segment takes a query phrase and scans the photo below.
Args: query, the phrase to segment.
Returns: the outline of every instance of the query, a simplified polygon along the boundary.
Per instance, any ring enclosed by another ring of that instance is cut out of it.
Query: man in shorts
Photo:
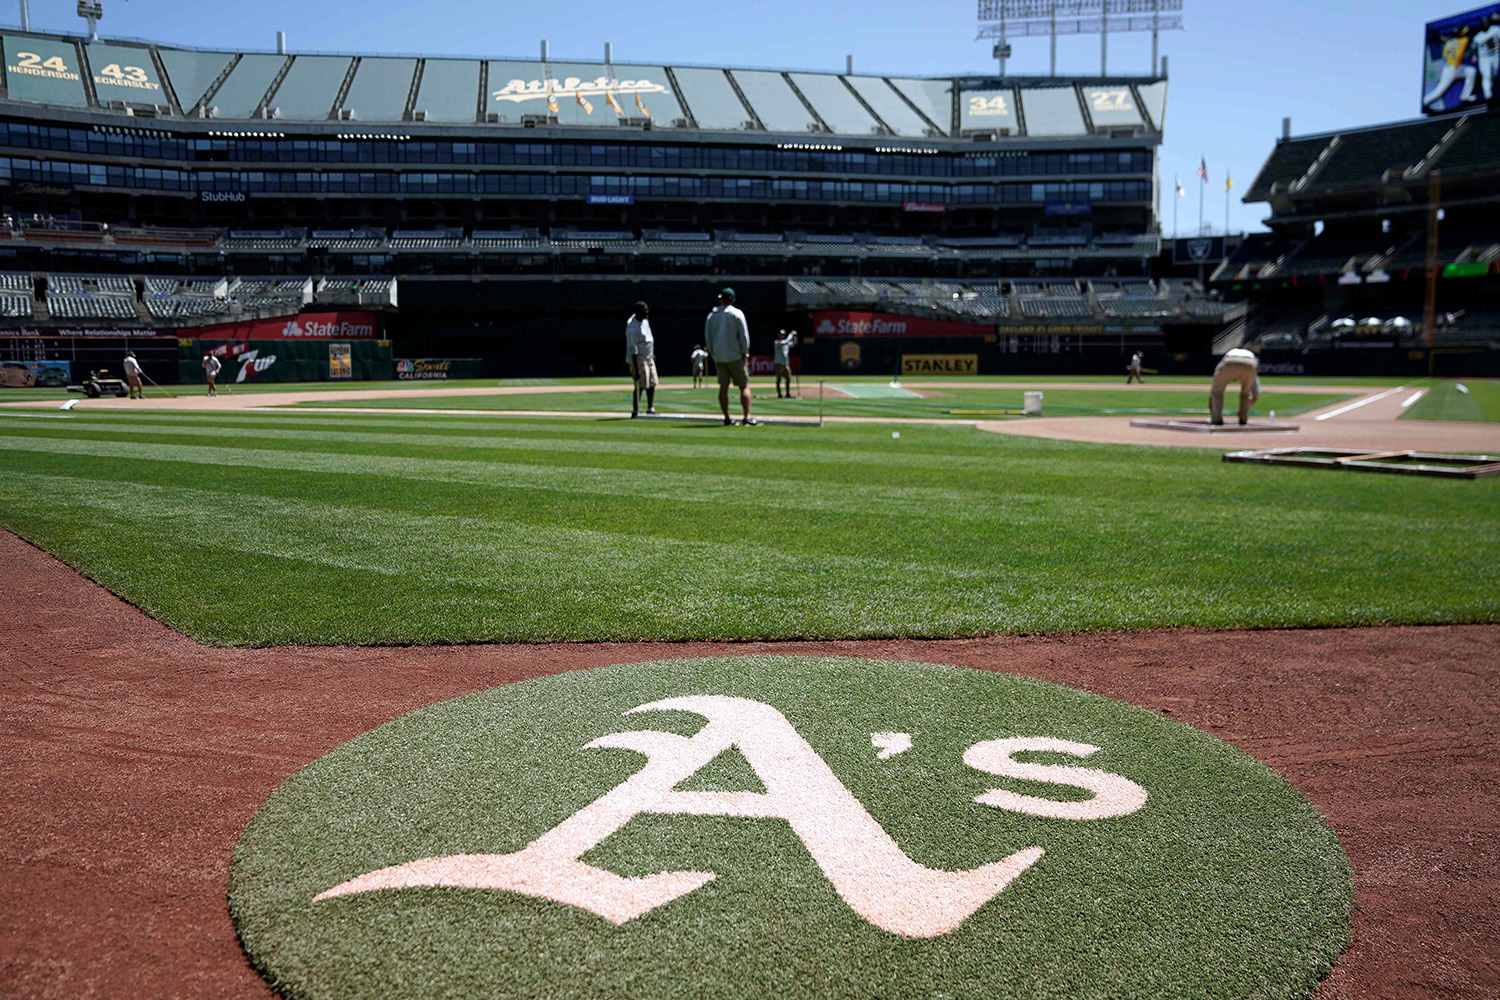
[[[210,353],[205,353],[202,363],[208,383],[208,396],[217,396],[216,379],[222,368],[222,364],[217,357]]]
[[[1251,406],[1259,398],[1258,357],[1248,350],[1238,348],[1228,351],[1215,369],[1210,398],[1210,411],[1211,423],[1217,426],[1223,424],[1223,405],[1225,391],[1230,384],[1238,383],[1240,388],[1238,414],[1238,424],[1247,425]]]
[[[654,357],[654,339],[648,319],[649,309],[645,302],[636,302],[626,327],[627,355],[633,380],[632,409],[631,418],[639,417],[639,400],[642,389],[647,393],[647,415],[657,415],[654,406],[654,394],[659,382]]]
[[[789,332],[782,330],[779,337],[773,341],[775,378],[778,398],[782,398],[782,382],[785,378],[785,398],[792,398],[793,379],[790,364],[790,350],[797,344],[797,335],[795,330]]]
[[[123,370],[131,399],[144,398],[142,378],[143,373],[140,365],[133,351],[128,351],[123,363]]]
[[[724,287],[718,295],[718,302],[705,321],[705,342],[716,367],[719,387],[719,401],[725,426],[734,424],[729,415],[728,388],[731,381],[739,388],[742,413],[741,426],[756,426],[759,422],[750,415],[751,397],[748,379],[749,333],[745,316],[735,305],[735,293],[732,287]]]
[[[691,366],[694,389],[701,388],[709,355],[701,344],[696,345],[691,355]]]

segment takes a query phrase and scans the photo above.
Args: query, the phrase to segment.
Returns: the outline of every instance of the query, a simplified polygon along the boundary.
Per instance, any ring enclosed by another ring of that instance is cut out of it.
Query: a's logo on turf
[[[932,937],[950,932],[1044,856],[1043,847],[1033,845],[970,871],[950,871],[926,867],[910,859],[777,709],[743,697],[691,696],[664,699],[637,707],[629,712],[681,711],[699,714],[709,722],[692,737],[650,730],[622,731],[595,739],[586,747],[631,750],[647,757],[646,767],[518,852],[429,857],[373,871],[321,892],[314,901],[375,890],[439,886],[502,890],[576,906],[619,925],[698,889],[717,877],[712,871],[671,871],[629,879],[580,859],[642,813],[775,819],[786,821],[847,905],[875,927],[908,937]],[[1132,814],[1146,804],[1148,792],[1125,777],[1093,769],[1016,762],[1014,753],[1048,752],[1087,757],[1098,747],[1038,736],[977,742],[963,754],[966,765],[987,773],[1074,786],[1094,793],[1088,800],[1063,802],[989,788],[974,801],[1015,812],[1063,820],[1096,820]],[[731,747],[740,750],[766,792],[685,791],[676,789]],[[908,734],[878,733],[871,739],[884,753],[911,741]]]
[[[292,776],[250,821],[229,869],[229,905],[247,954],[282,994],[306,1000],[447,997],[787,1000],[1032,997],[1275,1000],[1303,998],[1343,947],[1352,897],[1349,869],[1332,831],[1298,792],[1263,764],[1207,734],[1127,703],[1023,677],[919,663],[846,658],[754,655],[636,663],[536,677],[420,708],[354,738]]]

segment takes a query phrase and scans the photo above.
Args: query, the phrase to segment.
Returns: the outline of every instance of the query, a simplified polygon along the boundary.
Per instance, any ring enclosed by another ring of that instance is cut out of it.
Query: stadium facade
[[[398,357],[479,357],[490,374],[616,373],[622,362],[620,327],[632,301],[651,301],[666,372],[683,367],[715,288],[732,282],[762,338],[781,325],[814,331],[803,363],[880,371],[915,336],[933,353],[962,348],[991,370],[1114,368],[1134,348],[1200,349],[1225,322],[1225,305],[1161,275],[1156,179],[1168,88],[1165,76],[1089,78],[900,77],[674,65],[206,51],[142,42],[1,31],[6,83],[0,98],[0,178],[10,224],[0,235],[5,353],[42,357],[134,332],[167,375],[167,342],[242,340],[281,331],[374,329]]]

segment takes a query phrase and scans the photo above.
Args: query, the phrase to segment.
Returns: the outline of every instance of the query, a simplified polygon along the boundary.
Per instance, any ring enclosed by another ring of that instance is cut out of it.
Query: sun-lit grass
[[[1484,379],[1454,379],[1456,380],[1425,381],[1421,384],[1429,390],[1403,412],[1403,418],[1429,420],[1500,421],[1500,380]]]
[[[1169,626],[1276,626],[1495,620],[1500,595],[1500,481],[1450,482],[1401,477],[1340,477],[1222,463],[1214,452],[1098,446],[992,435],[962,426],[861,426],[728,428],[706,424],[414,414],[176,414],[87,410],[0,418],[0,523],[45,547],[172,626],[220,643],[389,643],[496,640],[944,635]]]

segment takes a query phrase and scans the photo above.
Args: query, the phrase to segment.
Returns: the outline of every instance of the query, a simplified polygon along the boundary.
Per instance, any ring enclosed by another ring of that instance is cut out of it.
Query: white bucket
[[[1023,413],[1026,415],[1039,415],[1042,413],[1043,401],[1043,391],[1027,391],[1023,393]]]

